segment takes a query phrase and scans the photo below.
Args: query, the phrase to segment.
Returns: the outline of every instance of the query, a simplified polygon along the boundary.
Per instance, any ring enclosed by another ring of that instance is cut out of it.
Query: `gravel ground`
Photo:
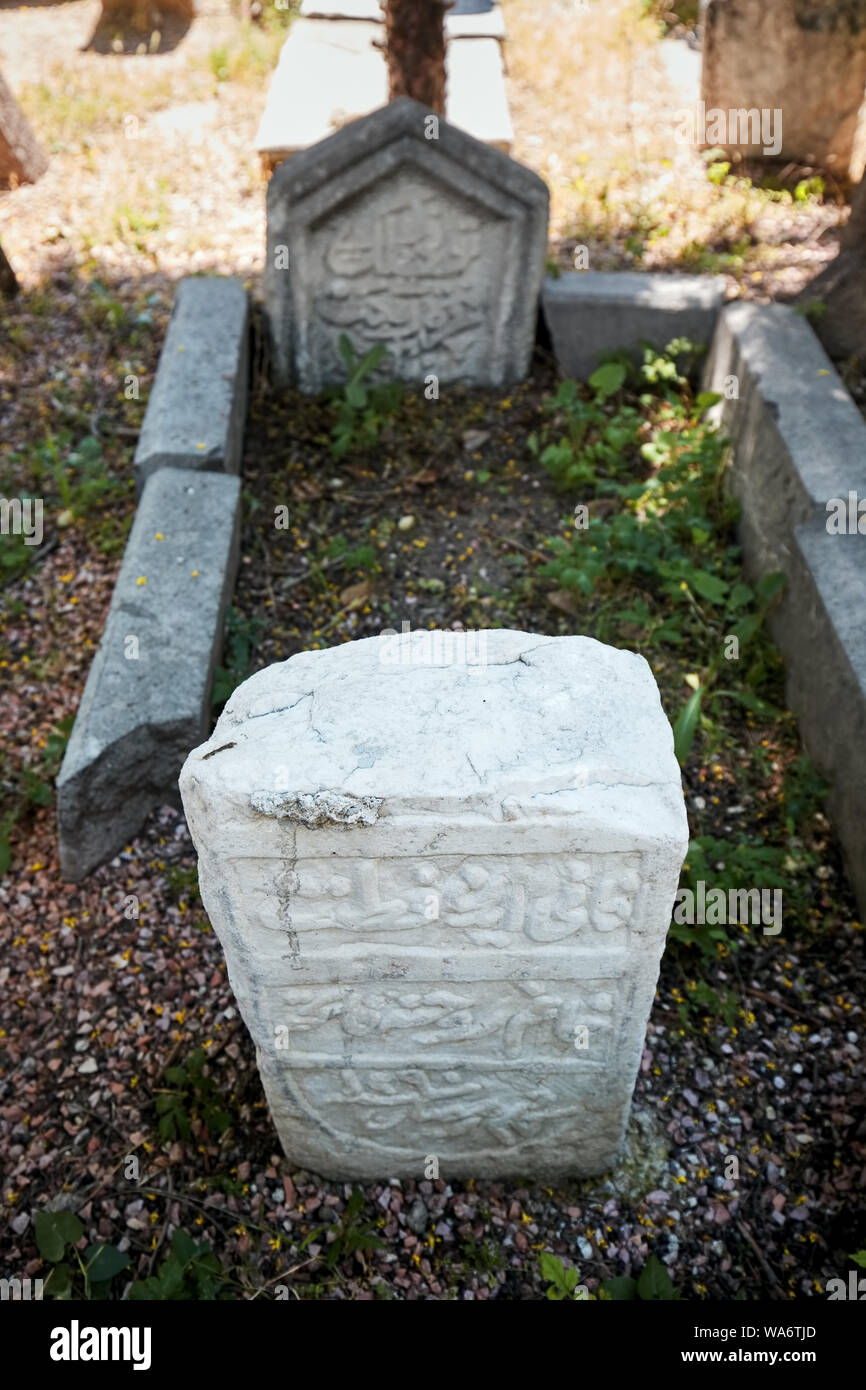
[[[45,179],[0,200],[0,237],[25,289],[0,332],[0,424],[4,496],[33,484],[33,459],[53,437],[63,466],[82,437],[97,439],[111,493],[65,505],[49,460],[43,484],[51,522],[37,564],[5,585],[0,623],[4,801],[29,789],[0,882],[0,1273],[43,1274],[34,1239],[35,1213],[59,1205],[78,1211],[89,1240],[120,1243],[139,1277],[158,1271],[177,1229],[212,1245],[232,1296],[343,1298],[543,1298],[538,1255],[549,1250],[577,1267],[589,1288],[658,1254],[685,1299],[820,1297],[828,1278],[847,1274],[850,1254],[866,1245],[862,1040],[863,939],[830,826],[814,806],[786,832],[779,786],[800,752],[793,723],[734,722],[720,749],[698,748],[683,773],[693,835],[764,835],[810,863],[801,907],[780,938],[760,938],[695,968],[676,953],[666,956],[646,1040],[627,1158],[607,1182],[552,1189],[531,1184],[434,1182],[365,1184],[360,1215],[346,1211],[352,1189],[298,1172],[277,1152],[248,1037],[233,1006],[221,952],[197,898],[194,854],[181,816],[165,807],[120,856],[76,888],[59,879],[51,783],[64,724],[75,711],[103,622],[134,503],[129,462],[145,402],[125,399],[126,373],[151,381],[177,275],[203,270],[257,277],[264,239],[262,181],[250,149],[265,84],[251,55],[243,80],[217,80],[210,52],[238,37],[226,4],[203,8],[183,45],[153,60],[81,53],[99,10],[95,0],[3,12],[1,64],[52,157]],[[247,440],[245,557],[228,651],[229,682],[252,666],[393,625],[519,625],[547,632],[592,631],[592,613],[563,612],[534,576],[564,508],[525,448],[552,373],[542,357],[529,384],[506,398],[454,392],[435,426],[409,402],[373,449],[337,466],[326,449],[331,417],[318,403],[257,397]],[[556,130],[550,134],[549,76],[520,41],[536,7],[513,3],[510,90],[520,154],[554,184],[553,256],[568,265],[577,234],[614,265],[635,264],[634,233],[647,265],[670,266],[707,229],[700,169],[649,168],[649,145],[629,103],[601,100],[564,69]],[[841,210],[834,198],[761,212],[768,245],[729,282],[731,293],[789,292],[824,261]],[[200,1098],[189,1101],[192,1136],[160,1138],[156,1108],[168,1069],[201,1048],[231,1127],[219,1134]],[[577,186],[569,160],[582,141],[611,172],[610,226],[579,220],[602,204]],[[685,1006],[696,982],[734,991],[737,1010],[727,1021]],[[712,247],[725,257],[743,233],[741,211],[727,223],[735,188],[712,209]],[[559,43],[561,57],[600,83],[606,67],[575,45]],[[336,538],[375,550],[373,572],[328,552]],[[682,701],[682,663],[655,668],[669,709]],[[288,503],[295,531],[276,533],[269,520],[273,504]],[[686,172],[692,203],[678,212],[665,195]],[[350,1253],[356,1226],[368,1225],[382,1246]],[[123,118],[136,114],[146,135],[131,149]],[[629,160],[647,172],[636,201],[626,175]],[[671,219],[672,236],[649,232]],[[863,404],[862,372],[851,381]]]
[[[736,995],[735,1019],[684,1010],[690,974],[678,955],[666,955],[638,1081],[629,1147],[621,1168],[607,1180],[552,1188],[521,1179],[492,1184],[448,1180],[366,1184],[360,1214],[345,1213],[352,1188],[297,1171],[277,1152],[249,1040],[234,1007],[221,952],[198,900],[194,856],[182,817],[166,807],[125,851],[77,888],[59,881],[52,805],[34,808],[13,834],[14,866],[0,886],[0,1008],[5,1056],[0,1081],[0,1158],[3,1206],[2,1267],[22,1275],[42,1273],[34,1243],[33,1215],[45,1206],[76,1209],[91,1240],[119,1243],[140,1278],[157,1271],[176,1228],[208,1242],[220,1260],[230,1295],[338,1298],[535,1298],[545,1296],[538,1255],[547,1250],[576,1266],[589,1289],[658,1255],[686,1299],[820,1297],[827,1279],[848,1270],[848,1255],[865,1244],[862,1034],[862,937],[826,819],[813,809],[797,831],[820,862],[807,906],[778,939],[761,937],[698,968],[704,981]],[[326,448],[331,406],[290,397],[283,407],[257,392],[246,448],[244,563],[236,601],[234,655],[249,666],[376,630],[410,614],[413,626],[490,622],[554,632],[592,626],[556,609],[543,585],[510,580],[503,555],[535,557],[564,506],[539,468],[527,464],[526,439],[553,378],[542,357],[530,382],[508,397],[456,391],[433,428],[428,413],[409,397],[370,447],[337,464]],[[14,582],[1,639],[12,693],[4,702],[4,726],[23,767],[30,766],[52,723],[75,707],[110,591],[114,560],[94,553],[85,529],[72,527],[34,571]],[[725,763],[698,749],[683,772],[693,834],[781,833],[769,787],[799,750],[791,724],[736,726]],[[156,1105],[167,1071],[201,1049],[231,1126],[210,1133],[206,1107],[193,1099],[191,1139],[159,1137]],[[371,545],[378,564],[353,570],[354,560],[311,565],[336,538]],[[749,758],[736,768],[733,748],[773,757],[763,786]],[[277,533],[267,518],[281,501],[292,508],[293,531]],[[352,1254],[348,1232],[361,1224],[381,1245]],[[657,671],[664,692],[680,678],[662,666]],[[345,1242],[331,1268],[323,1263],[335,1239]]]

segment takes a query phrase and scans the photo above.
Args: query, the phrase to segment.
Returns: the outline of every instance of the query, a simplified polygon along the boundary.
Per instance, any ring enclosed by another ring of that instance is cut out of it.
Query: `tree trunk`
[[[15,188],[21,184],[35,182],[47,168],[47,161],[36,140],[9,87],[0,74],[0,188]]]
[[[17,294],[19,287],[14,271],[3,250],[0,245],[0,294],[10,298]]]
[[[389,101],[406,95],[423,104],[432,114],[445,115],[445,50],[444,17],[454,0],[385,0],[385,25],[386,51],[389,79]]]
[[[102,0],[102,10],[89,46],[99,51],[114,51],[116,43],[119,39],[123,48],[116,51],[137,52],[142,42],[147,43],[151,51],[168,51],[183,37],[195,15],[194,0]]]
[[[194,16],[194,7],[193,0],[102,0],[102,13],[99,24],[115,23],[120,27],[128,27],[144,34],[158,28],[168,19],[173,18],[189,22]]]
[[[817,302],[825,306],[822,312],[813,318],[813,325],[827,352],[836,359],[857,356],[866,357],[866,175],[854,190],[851,215],[843,235],[839,255],[797,297],[801,304]]]

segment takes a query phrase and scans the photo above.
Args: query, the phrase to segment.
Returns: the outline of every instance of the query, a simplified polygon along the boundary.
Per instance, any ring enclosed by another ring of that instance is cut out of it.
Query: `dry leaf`
[[[579,603],[575,595],[570,591],[559,589],[548,593],[546,597],[549,603],[564,612],[570,615],[576,615],[579,611]]]
[[[344,607],[353,608],[360,606],[368,600],[372,592],[372,587],[369,580],[365,579],[342,590],[340,594],[340,602]]]

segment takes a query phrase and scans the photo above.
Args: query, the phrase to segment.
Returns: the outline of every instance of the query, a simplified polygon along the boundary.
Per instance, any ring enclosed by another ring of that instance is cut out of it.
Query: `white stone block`
[[[304,653],[249,678],[232,696],[210,740],[190,754],[179,780],[188,821],[197,848],[202,898],[226,953],[231,984],[254,1040],[268,1102],[285,1150],[296,1163],[335,1178],[422,1176],[434,1157],[442,1175],[594,1174],[613,1164],[622,1139],[688,833],[679,772],[654,678],[643,658],[587,639],[489,630],[468,637],[419,632]]]

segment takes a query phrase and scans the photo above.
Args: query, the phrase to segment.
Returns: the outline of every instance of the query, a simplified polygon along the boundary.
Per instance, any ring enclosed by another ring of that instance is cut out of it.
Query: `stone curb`
[[[179,804],[178,774],[187,755],[209,732],[211,681],[221,648],[224,615],[233,589],[239,555],[240,479],[216,473],[191,474],[188,469],[162,468],[148,480],[135,517],[99,647],[90,670],[57,783],[57,807],[61,868],[64,878],[77,881],[114,854],[136,834],[150,811],[161,804]]]
[[[237,474],[240,470],[249,376],[249,299],[239,278],[189,277],[180,281],[135,455],[136,485],[139,493],[148,477],[163,466]]]
[[[584,380],[596,369],[602,354],[626,348],[637,357],[641,342],[648,341],[661,348],[674,338],[685,337],[696,343],[710,344],[724,297],[724,287],[705,276],[671,275],[637,272],[574,271],[546,277],[542,289],[541,306],[551,337],[554,353],[563,376]]]
[[[866,535],[829,533],[827,504],[831,499],[866,498],[866,424],[806,320],[785,305],[763,306],[743,302],[730,305],[722,313],[706,369],[704,389],[723,392],[726,381],[736,378],[740,398],[722,399],[712,413],[733,445],[729,481],[742,509],[739,530],[747,572],[756,577],[778,570],[784,572],[788,587],[768,626],[785,659],[787,700],[799,719],[803,740],[819,772],[833,784],[827,803],[841,840],[850,878],[862,909],[866,911],[866,784],[862,772],[862,750],[866,743]]]

